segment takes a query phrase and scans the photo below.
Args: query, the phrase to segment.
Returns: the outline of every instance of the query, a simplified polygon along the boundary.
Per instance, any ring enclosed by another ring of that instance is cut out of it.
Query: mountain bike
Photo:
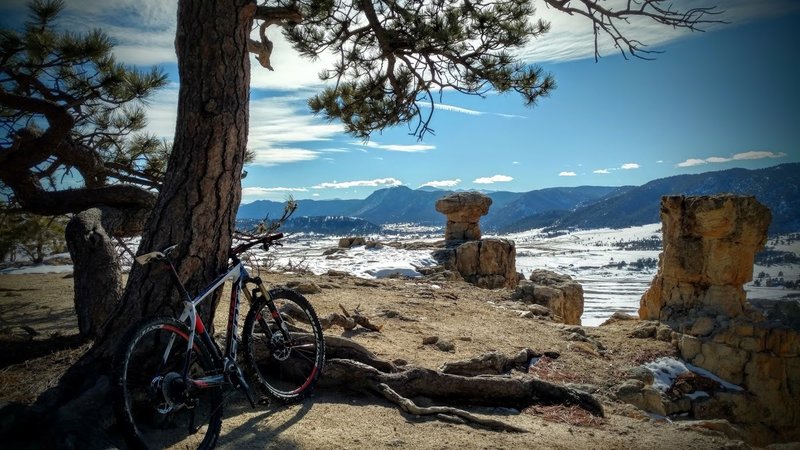
[[[131,329],[123,341],[115,361],[116,412],[127,440],[136,448],[213,448],[220,434],[225,389],[243,390],[253,408],[258,403],[246,378],[254,379],[262,394],[261,401],[272,398],[285,402],[297,401],[307,395],[316,384],[324,364],[324,343],[322,330],[316,314],[308,300],[295,291],[279,288],[267,290],[261,279],[249,275],[238,255],[259,244],[266,250],[279,243],[282,234],[267,234],[241,243],[230,250],[231,262],[228,269],[192,298],[179,279],[169,254],[176,246],[138,256],[136,260],[139,264],[162,263],[168,267],[171,278],[184,300],[184,308],[179,317],[160,316],[147,318]],[[197,306],[227,281],[232,280],[229,312],[223,350],[212,337],[197,312]],[[237,359],[240,292],[251,303],[245,320],[242,336],[244,372]]]

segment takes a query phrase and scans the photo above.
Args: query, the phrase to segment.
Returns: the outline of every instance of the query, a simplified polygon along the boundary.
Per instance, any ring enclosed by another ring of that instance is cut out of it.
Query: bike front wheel
[[[189,329],[182,323],[170,317],[154,317],[145,320],[131,330],[122,342],[114,364],[116,396],[115,408],[119,423],[129,443],[135,448],[155,449],[172,448],[212,449],[219,437],[222,419],[222,394],[219,387],[202,388],[202,382],[196,385],[192,382],[213,374],[214,368],[209,354],[201,342],[195,338],[193,348],[188,352]],[[187,381],[183,375],[187,363],[189,368]]]
[[[274,289],[269,291],[269,298],[258,298],[252,305],[245,319],[243,335],[243,353],[245,366],[262,390],[271,397],[284,402],[298,401],[311,392],[316,384],[324,365],[325,351],[322,329],[316,314],[307,299],[295,291],[284,289]]]

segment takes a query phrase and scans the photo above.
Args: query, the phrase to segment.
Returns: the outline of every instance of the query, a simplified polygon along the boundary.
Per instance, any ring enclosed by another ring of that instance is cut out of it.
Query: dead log
[[[531,359],[535,357],[540,357],[543,355],[530,349],[523,349],[515,355],[509,357],[498,352],[494,351],[466,360],[443,363],[439,370],[444,373],[467,376],[488,375],[493,374],[497,375],[506,373],[514,369],[527,372],[527,366]]]

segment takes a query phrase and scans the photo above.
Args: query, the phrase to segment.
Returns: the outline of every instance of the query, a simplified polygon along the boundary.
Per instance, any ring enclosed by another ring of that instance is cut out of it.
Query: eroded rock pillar
[[[641,299],[639,313],[642,319],[669,321],[674,316],[681,316],[700,310],[729,317],[738,317],[744,310],[745,300],[744,283],[752,279],[754,255],[764,247],[771,216],[769,209],[750,196],[717,195],[692,197],[678,196],[664,196],[661,203],[661,217],[663,225],[663,251],[660,258],[659,270],[652,284]]]
[[[481,193],[475,191],[454,193],[441,198],[435,204],[436,210],[447,217],[445,236],[445,241],[465,241],[481,239],[481,232],[479,223],[480,217],[487,214],[492,202],[491,198]]]

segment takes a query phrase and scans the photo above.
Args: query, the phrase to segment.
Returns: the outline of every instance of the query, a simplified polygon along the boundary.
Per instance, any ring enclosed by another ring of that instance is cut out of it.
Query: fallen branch
[[[339,306],[343,313],[344,314],[332,313],[319,319],[323,330],[327,330],[333,326],[339,326],[348,331],[352,330],[357,326],[361,326],[372,331],[381,332],[382,326],[373,324],[368,317],[362,315],[359,309],[360,305],[354,311],[352,315],[340,304]]]

